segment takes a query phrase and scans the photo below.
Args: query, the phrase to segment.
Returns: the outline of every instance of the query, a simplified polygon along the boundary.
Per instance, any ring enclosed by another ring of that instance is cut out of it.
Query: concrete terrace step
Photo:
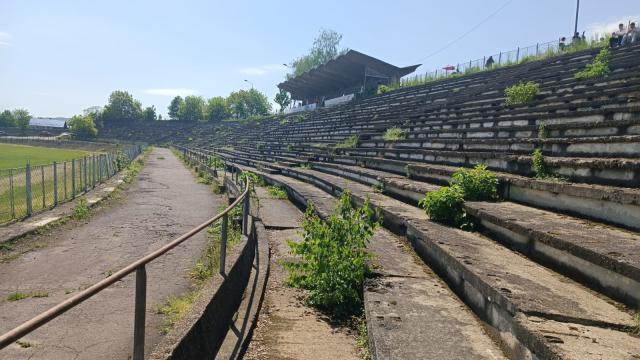
[[[518,358],[527,354],[542,358],[556,357],[581,359],[596,358],[603,354],[619,358],[627,357],[640,351],[640,341],[631,337],[627,332],[633,325],[633,316],[608,300],[478,234],[469,233],[430,222],[421,210],[376,192],[369,187],[338,177],[311,170],[298,170],[282,168],[282,174],[307,182],[335,195],[348,188],[359,203],[367,197],[383,214],[385,226],[398,234],[407,234],[417,251],[428,264],[438,270],[455,290],[476,313],[495,327],[505,343]]]
[[[483,323],[477,319],[440,279],[413,254],[407,243],[384,228],[379,228],[366,248],[374,254],[373,267],[373,276],[367,277],[363,293],[367,319],[371,354],[374,359],[446,358],[455,359],[501,359],[505,358],[500,349],[485,332]],[[279,185],[287,189],[293,201],[303,208],[311,201],[320,217],[326,218],[335,208],[336,199],[325,192],[309,184],[281,175],[272,175],[258,172],[269,183]],[[256,171],[249,167],[238,165],[239,169]]]

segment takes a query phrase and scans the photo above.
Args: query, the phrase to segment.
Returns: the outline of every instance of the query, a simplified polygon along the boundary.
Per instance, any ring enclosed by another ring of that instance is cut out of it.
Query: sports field
[[[17,168],[24,167],[28,160],[32,166],[37,165],[49,164],[55,161],[59,161],[69,160],[82,157],[88,154],[88,152],[80,150],[61,149],[8,144],[0,144],[0,169]]]

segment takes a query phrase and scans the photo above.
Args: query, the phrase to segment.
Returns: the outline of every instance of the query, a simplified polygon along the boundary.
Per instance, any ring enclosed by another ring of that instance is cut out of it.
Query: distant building
[[[420,64],[400,68],[354,50],[349,50],[348,52],[333,59],[324,64],[279,84],[277,87],[290,93],[292,99],[300,101],[309,108],[313,108],[324,105],[328,106],[351,100],[357,94],[369,94],[375,92],[380,83],[386,85],[398,82],[400,78],[414,72]]]

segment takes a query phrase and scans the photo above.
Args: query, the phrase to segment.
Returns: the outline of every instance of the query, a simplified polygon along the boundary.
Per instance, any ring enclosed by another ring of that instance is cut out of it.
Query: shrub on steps
[[[603,48],[598,54],[591,63],[587,64],[584,70],[580,71],[575,74],[575,79],[584,79],[605,76],[610,72],[609,63],[610,53],[608,48]]]
[[[366,262],[370,256],[366,250],[366,245],[378,225],[374,211],[370,206],[368,200],[358,209],[352,207],[349,193],[345,192],[340,198],[334,212],[324,221],[316,215],[313,205],[311,203],[305,212],[303,224],[303,240],[299,243],[289,242],[291,254],[298,260],[283,264],[289,273],[288,285],[309,290],[306,302],[324,311],[337,318],[345,318],[362,312],[362,295],[361,290],[367,269]]]
[[[464,191],[464,200],[475,201],[488,201],[498,199],[497,185],[498,187],[498,180],[494,173],[486,169],[488,168],[483,164],[478,164],[473,169],[461,168],[454,173],[450,182],[451,186],[458,186]]]
[[[404,140],[406,137],[406,132],[402,129],[398,127],[393,127],[388,129],[387,129],[383,135],[383,139],[386,141],[395,141]]]
[[[522,82],[511,86],[505,89],[506,100],[505,105],[509,106],[525,104],[532,101],[535,97],[535,96],[539,91],[539,84],[532,81],[526,83]]]
[[[448,225],[459,227],[465,227],[468,223],[463,206],[464,202],[464,190],[459,186],[455,185],[450,187],[445,186],[436,191],[428,192],[425,197],[419,202],[419,206],[423,208],[431,220]]]

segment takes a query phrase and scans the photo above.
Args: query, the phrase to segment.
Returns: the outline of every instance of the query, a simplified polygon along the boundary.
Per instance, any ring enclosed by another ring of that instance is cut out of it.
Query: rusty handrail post
[[[147,280],[146,269],[145,265],[142,265],[136,269],[136,285],[135,300],[134,323],[134,331],[133,360],[144,360],[145,331],[146,315],[146,300]]]
[[[225,213],[222,218],[221,232],[220,243],[220,256],[219,272],[222,276],[225,274],[226,252],[227,239],[228,235],[228,215],[229,214]]]
[[[248,218],[250,202],[250,192],[251,194],[250,190],[246,195],[243,202],[242,226],[243,226],[242,232],[245,237],[248,233]],[[248,187],[249,183],[248,178],[245,178],[245,182]]]

